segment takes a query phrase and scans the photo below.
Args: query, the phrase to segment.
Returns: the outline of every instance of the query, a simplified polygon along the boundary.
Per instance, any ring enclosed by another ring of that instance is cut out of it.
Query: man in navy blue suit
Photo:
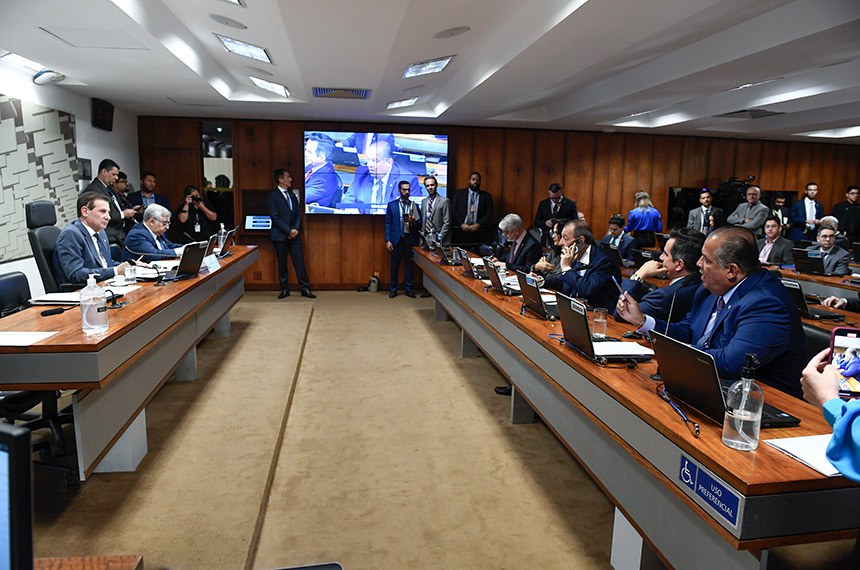
[[[140,208],[135,208],[138,212],[137,216],[140,220],[144,209],[153,203],[161,205],[171,211],[169,202],[166,196],[155,193],[157,182],[155,173],[150,171],[144,171],[141,176],[141,190],[139,191],[130,193],[127,198],[132,205]]]
[[[385,220],[385,232],[386,248],[391,254],[391,273],[389,298],[397,297],[399,270],[401,262],[405,261],[405,277],[404,284],[405,294],[411,298],[415,297],[412,287],[413,281],[413,246],[417,244],[421,227],[421,219],[420,208],[410,199],[411,183],[403,179],[398,183],[399,199],[390,201],[387,205]]]
[[[646,262],[628,279],[624,279],[621,286],[634,300],[638,301],[641,312],[662,320],[673,322],[681,321],[691,309],[694,295],[701,283],[701,277],[698,270],[697,263],[700,258],[705,237],[699,230],[684,227],[672,230],[661,255],[660,261],[652,260]],[[666,287],[652,287],[644,280],[664,275],[669,281]]]
[[[349,205],[356,204],[361,209],[369,209],[371,205],[380,206],[399,199],[398,188],[398,181],[405,180],[409,182],[415,196],[423,194],[418,183],[417,177],[410,173],[403,170],[394,162],[391,145],[384,140],[380,140],[370,145],[366,166],[358,166],[353,182],[343,194],[342,203]]]
[[[668,330],[668,335],[680,341],[690,343],[713,356],[721,379],[739,379],[747,353],[755,354],[760,362],[756,379],[796,397],[801,398],[800,374],[805,364],[805,338],[796,306],[780,280],[759,264],[755,236],[745,228],[725,226],[707,236],[698,265],[702,276],[702,285],[695,294],[691,311],[681,322],[671,324],[642,313],[636,301],[626,292],[618,301],[617,312],[624,320],[633,323],[641,334],[653,330]]]
[[[101,281],[125,273],[126,263],[116,264],[111,258],[108,240],[105,230],[110,220],[110,207],[107,198],[96,192],[91,191],[79,194],[76,205],[79,218],[72,222],[61,231],[55,243],[54,264],[58,279],[62,283],[84,284],[90,274],[96,274],[96,280]]]
[[[277,299],[282,299],[290,296],[287,257],[289,253],[300,287],[302,296],[313,299],[317,296],[311,292],[309,279],[304,263],[301,237],[299,231],[301,220],[301,210],[298,198],[291,190],[292,177],[285,169],[276,169],[273,176],[278,187],[268,195],[267,202],[272,224],[270,236],[274,247],[278,264],[280,291]]]
[[[796,242],[806,239],[806,240],[815,241],[817,236],[817,229],[824,214],[823,204],[815,198],[818,192],[818,188],[817,184],[813,182],[809,182],[806,186],[805,193],[805,198],[797,201],[792,204],[792,220],[791,239]]]
[[[615,214],[610,217],[608,228],[608,232],[601,241],[602,244],[616,247],[622,259],[632,259],[632,252],[635,242],[634,238],[624,232],[623,229],[625,222],[624,218],[619,214]]]
[[[546,287],[557,290],[571,297],[585,298],[590,306],[612,309],[618,297],[616,283],[621,281],[620,269],[600,247],[594,247],[593,231],[584,221],[576,220],[566,224],[562,231],[562,254],[560,262],[562,272],[547,279],[545,283]]]
[[[335,207],[341,199],[342,183],[331,161],[334,150],[335,144],[331,137],[322,133],[311,133],[305,143],[304,159],[305,165],[305,204],[315,203],[325,207]]]
[[[171,242],[165,235],[171,223],[171,212],[159,204],[152,204],[144,211],[142,223],[135,225],[126,237],[122,259],[126,260],[143,256],[143,261],[152,262],[174,257],[180,257],[184,249],[184,245]]]
[[[511,245],[509,251],[498,260],[510,271],[521,271],[526,273],[530,272],[533,265],[540,260],[542,252],[540,242],[525,229],[523,220],[519,215],[511,213],[505,216],[499,224],[499,228]]]

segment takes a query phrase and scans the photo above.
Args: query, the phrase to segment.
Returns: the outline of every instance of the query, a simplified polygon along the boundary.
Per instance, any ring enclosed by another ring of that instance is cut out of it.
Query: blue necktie
[[[709,347],[711,336],[721,313],[725,306],[724,298],[720,296],[717,301],[716,306],[716,310],[713,316],[709,321],[705,331],[699,344],[702,347]]]

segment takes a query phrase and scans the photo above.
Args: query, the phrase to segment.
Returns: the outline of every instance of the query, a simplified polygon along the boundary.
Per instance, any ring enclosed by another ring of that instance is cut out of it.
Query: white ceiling
[[[419,123],[639,132],[709,136],[860,143],[860,135],[838,139],[809,138],[798,133],[860,126],[860,1],[856,0],[309,0],[244,0],[246,7],[219,0],[1,0],[0,45],[68,76],[62,86],[83,95],[101,97],[134,114],[151,115]],[[218,33],[266,47],[275,65],[258,62],[226,52],[213,34]],[[457,55],[444,72],[405,80],[401,76],[407,64],[447,55]],[[334,100],[313,98],[312,87],[363,88],[373,90],[369,100]],[[286,100],[253,86],[249,74],[286,85],[292,95]],[[471,31],[451,39],[433,39],[435,33],[457,26],[469,26]],[[718,116],[747,109],[780,113],[760,118]],[[386,112],[388,102],[419,96],[417,105]],[[216,22],[210,15],[224,16],[248,26],[242,31]],[[737,86],[771,81],[739,90]]]

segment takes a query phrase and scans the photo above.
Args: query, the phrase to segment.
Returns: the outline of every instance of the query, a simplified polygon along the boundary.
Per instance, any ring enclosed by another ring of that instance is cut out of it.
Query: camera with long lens
[[[193,202],[195,203],[199,203],[203,202],[203,199],[201,197],[192,195],[191,197]]]

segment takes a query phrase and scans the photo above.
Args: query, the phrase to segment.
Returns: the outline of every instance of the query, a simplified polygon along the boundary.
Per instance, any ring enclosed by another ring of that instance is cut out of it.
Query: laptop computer
[[[623,261],[618,248],[607,243],[601,243],[601,247],[603,250],[618,267],[623,267]]]
[[[439,247],[438,250],[441,256],[440,264],[444,265],[453,266],[461,266],[462,262],[456,258],[454,252],[456,251],[452,248]]]
[[[200,269],[205,255],[208,248],[208,241],[206,242],[194,242],[186,244],[181,257],[175,268],[171,269],[164,275],[163,280],[177,280],[191,277],[197,274]],[[166,264],[155,262],[151,265],[161,268],[168,267],[173,264]]]
[[[458,247],[456,249],[461,260],[463,260],[465,269],[463,273],[466,276],[472,277],[476,279],[488,279],[487,270],[483,266],[472,261],[467,252],[463,249]]]
[[[660,257],[660,253],[655,251],[634,249],[632,250],[634,266],[637,268],[641,267],[646,261],[655,260],[659,261]]]
[[[632,361],[646,361],[651,359],[654,353],[652,349],[631,341],[618,341],[611,339],[602,339],[596,340],[591,333],[587,310],[585,305],[574,299],[557,292],[557,307],[559,311],[563,334],[565,341],[591,360],[609,362],[620,361],[625,362]]]
[[[220,250],[216,247],[214,250],[218,257],[218,258],[222,258],[231,254],[228,249],[231,245],[235,245],[235,236],[238,226],[237,226],[227,232],[224,243],[223,249]],[[217,237],[216,239],[216,245],[217,243]]]
[[[671,235],[667,233],[656,233],[655,236],[657,241],[658,247],[661,251],[664,249],[667,242]]]
[[[724,423],[725,409],[725,393],[732,382],[727,380],[725,384],[719,378],[715,362],[712,356],[689,345],[652,330],[650,336],[666,390],[671,397],[720,425]],[[800,420],[784,411],[765,403],[763,408],[761,424],[762,428],[791,427],[800,425]]]
[[[854,263],[860,263],[860,242],[853,242],[852,245],[853,259]]]
[[[536,278],[521,271],[516,272],[517,279],[523,299],[523,306],[545,319],[558,319],[559,315],[554,295],[547,293],[541,293]]]
[[[498,267],[491,257],[484,257],[485,266],[487,269],[487,277],[491,284],[491,288],[500,292],[506,295],[519,294],[519,286],[514,287],[506,276],[504,282],[497,268]],[[512,277],[516,280],[516,275]]]
[[[845,316],[838,313],[827,311],[813,307],[809,307],[805,296],[799,282],[787,279],[781,279],[781,281],[788,291],[794,301],[802,316],[809,319],[843,321]]]
[[[820,251],[797,248],[792,249],[796,270],[800,273],[814,274],[819,275],[826,275],[824,268],[824,260]]]

